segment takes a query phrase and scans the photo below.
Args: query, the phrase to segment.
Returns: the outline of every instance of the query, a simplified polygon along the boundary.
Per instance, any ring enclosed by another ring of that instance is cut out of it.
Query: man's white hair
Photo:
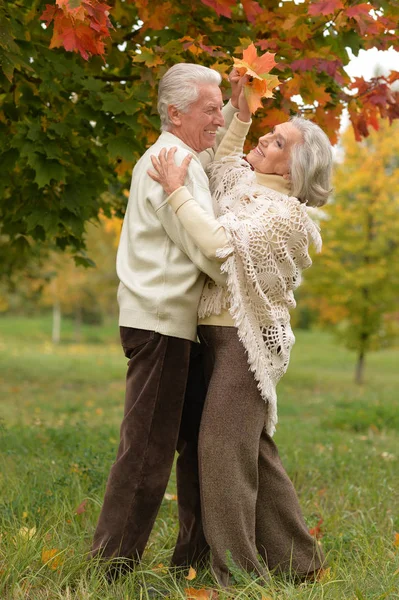
[[[331,192],[331,182],[333,158],[331,145],[327,136],[318,125],[301,117],[291,117],[290,122],[302,133],[303,143],[296,144],[292,147],[290,162],[291,194],[310,206],[319,207],[325,204]]]
[[[190,105],[198,99],[199,91],[198,86],[204,84],[215,84],[219,86],[222,80],[221,75],[216,71],[200,65],[189,63],[179,63],[170,68],[160,80],[158,92],[158,110],[161,120],[161,130],[168,130],[171,125],[168,113],[168,105],[174,105],[180,112],[186,112]]]

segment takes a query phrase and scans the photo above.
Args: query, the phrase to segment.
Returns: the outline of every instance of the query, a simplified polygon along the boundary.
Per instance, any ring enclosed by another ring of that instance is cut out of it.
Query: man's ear
[[[181,125],[180,111],[173,105],[169,105],[168,108],[168,113],[169,119],[173,126],[177,126],[177,127]]]

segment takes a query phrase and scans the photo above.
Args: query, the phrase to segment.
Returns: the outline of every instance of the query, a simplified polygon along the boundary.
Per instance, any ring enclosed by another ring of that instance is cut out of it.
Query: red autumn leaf
[[[263,10],[258,3],[254,0],[242,0],[242,5],[247,18],[249,22],[254,23],[257,15],[262,13]]]
[[[370,35],[378,32],[378,27],[370,13],[373,7],[369,4],[364,3],[348,8],[345,12],[346,16],[355,20],[358,24],[361,35],[363,35],[366,33]]]
[[[310,534],[318,539],[322,537],[323,535],[321,528],[321,526],[323,522],[323,518],[320,518],[316,526],[312,528],[308,529]]]
[[[75,513],[79,515],[84,513],[86,512],[87,500],[88,499],[86,499],[82,501],[77,508],[76,507]]]
[[[347,9],[346,8],[345,14],[349,17],[355,17],[361,15],[369,14],[372,7],[371,5],[366,3],[361,3],[363,4],[358,4]]]
[[[104,55],[105,48],[104,39],[110,36],[109,30],[112,26],[108,17],[108,11],[110,7],[99,0],[82,0],[77,4],[69,0],[56,0],[56,6],[47,5],[45,10],[40,18],[46,22],[47,28],[54,20],[54,29],[50,48],[63,46],[68,51],[79,52],[86,61],[90,55]]]
[[[328,15],[332,14],[338,10],[343,9],[344,6],[341,0],[321,0],[318,2],[312,3],[309,7],[308,11],[309,15],[313,16],[324,15]]]
[[[231,19],[232,11],[232,7],[235,6],[236,2],[235,0],[200,0],[204,5],[208,6],[214,10],[220,16],[224,16]]]

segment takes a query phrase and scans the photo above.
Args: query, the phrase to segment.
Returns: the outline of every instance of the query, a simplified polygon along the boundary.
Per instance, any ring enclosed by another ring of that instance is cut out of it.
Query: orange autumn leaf
[[[394,545],[398,550],[399,548],[399,533],[397,532],[395,532],[394,539]]]
[[[315,527],[309,529],[309,531],[310,535],[311,535],[318,539],[322,537],[323,535],[323,533],[321,529],[321,526],[323,522],[323,518],[320,518],[318,522]]]
[[[277,64],[274,59],[275,54],[267,52],[260,56],[257,55],[257,49],[252,42],[243,52],[243,56],[242,59],[233,58],[235,67],[241,75],[247,74],[261,80],[263,75],[269,73],[272,68]]]
[[[242,59],[234,58],[234,66],[241,76],[248,75],[252,78],[245,86],[245,94],[251,113],[255,113],[257,109],[262,107],[261,98],[269,98],[273,96],[272,90],[280,83],[277,76],[269,74],[270,70],[276,65],[274,58],[275,54],[267,52],[260,56],[257,55],[256,48],[252,42],[244,51]]]
[[[190,566],[189,572],[187,576],[185,576],[185,580],[186,579],[190,581],[196,578],[197,573],[195,569],[194,568]]]
[[[204,600],[218,600],[218,594],[214,590],[202,588],[203,589],[187,588],[185,589],[186,599],[189,600],[197,600],[195,599]]]
[[[113,28],[108,16],[110,7],[99,0],[83,0],[78,5],[70,0],[57,0],[55,5],[47,5],[40,19],[46,22],[47,27],[54,21],[54,28],[50,48],[63,46],[66,51],[79,52],[86,61],[90,55],[97,55],[104,56],[105,48],[104,40],[110,36],[110,29]]]
[[[62,564],[62,560],[59,554],[60,551],[56,548],[50,549],[43,548],[42,550],[41,557],[42,563],[46,565],[53,570],[57,570],[60,565]]]

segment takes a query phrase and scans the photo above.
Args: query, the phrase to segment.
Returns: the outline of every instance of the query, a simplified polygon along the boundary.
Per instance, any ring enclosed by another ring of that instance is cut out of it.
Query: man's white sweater
[[[163,132],[153,146],[149,148],[136,165],[133,171],[129,200],[123,224],[117,256],[117,273],[120,280],[118,299],[120,311],[119,324],[123,326],[154,331],[183,339],[196,340],[197,310],[206,275],[222,286],[226,278],[220,271],[220,266],[211,255],[207,256],[199,249],[181,224],[160,185],[149,177],[147,171],[152,169],[151,155],[157,156],[162,148],[178,147],[175,160],[179,165],[188,153],[193,154],[185,184],[192,195],[204,210],[214,216],[212,200],[207,176],[201,163],[209,163],[212,153],[207,152],[198,154],[171,133]],[[236,111],[230,104],[223,109],[227,127]],[[216,230],[220,227],[215,221]]]

